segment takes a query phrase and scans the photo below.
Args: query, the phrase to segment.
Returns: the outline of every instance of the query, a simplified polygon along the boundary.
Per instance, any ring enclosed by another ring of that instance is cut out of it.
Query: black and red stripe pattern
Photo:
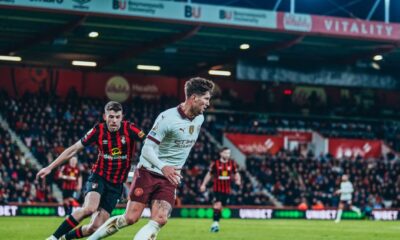
[[[64,176],[70,177],[70,179],[63,179],[62,184],[62,189],[65,190],[76,190],[78,184],[78,180],[80,175],[80,172],[78,168],[76,167],[72,167],[68,164],[62,167],[60,171],[61,171],[61,175]]]
[[[85,137],[81,139],[82,144],[86,146],[93,144],[97,145],[99,153],[96,163],[92,167],[92,172],[103,177],[108,181],[112,183],[121,183],[125,182],[130,168],[133,154],[135,150],[136,141],[142,141],[145,135],[142,130],[136,127],[134,124],[127,121],[123,121],[119,130],[115,132],[108,131],[106,123],[102,123],[97,125],[85,135]]]
[[[237,171],[237,166],[235,161],[231,160],[231,159],[225,162],[223,162],[219,159],[218,159],[210,166],[210,170],[212,174],[213,178],[213,191],[216,192],[228,194],[231,192],[231,186],[233,179],[233,175],[238,172]]]

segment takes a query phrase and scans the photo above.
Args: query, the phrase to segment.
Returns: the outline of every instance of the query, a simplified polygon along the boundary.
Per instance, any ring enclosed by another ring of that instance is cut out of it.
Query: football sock
[[[70,231],[65,235],[65,239],[68,240],[73,239],[77,239],[85,237],[86,236],[83,236],[82,230],[82,226],[80,227]]]
[[[68,215],[62,223],[54,233],[53,236],[57,237],[55,238],[60,238],[60,237],[68,232],[77,226],[79,223],[77,220],[76,221],[72,215]]]
[[[115,233],[120,229],[128,225],[125,218],[125,215],[119,215],[110,218],[98,229],[87,239],[90,240],[95,240],[100,239],[104,237],[109,236]]]
[[[359,208],[355,206],[353,206],[352,205],[351,210],[355,212],[359,215],[361,215],[361,212]]]
[[[158,223],[152,220],[149,221],[149,222],[138,231],[134,238],[134,240],[155,240],[159,231],[160,231],[161,227]]]
[[[343,210],[341,210],[341,209],[337,211],[337,214],[336,221],[340,221]]]
[[[220,220],[221,214],[221,210],[219,209],[213,209],[214,211],[213,220],[217,222]]]

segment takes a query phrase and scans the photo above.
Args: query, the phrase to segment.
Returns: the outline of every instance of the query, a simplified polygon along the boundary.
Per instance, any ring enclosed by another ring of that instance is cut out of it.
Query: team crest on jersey
[[[108,144],[108,140],[103,140],[102,143],[104,144]]]
[[[122,136],[121,139],[121,143],[123,144],[127,143],[126,142],[125,136]]]
[[[227,170],[230,171],[231,169],[230,165],[229,167],[228,165]]]
[[[189,133],[192,134],[193,134],[195,126],[193,125],[192,124],[189,128]]]

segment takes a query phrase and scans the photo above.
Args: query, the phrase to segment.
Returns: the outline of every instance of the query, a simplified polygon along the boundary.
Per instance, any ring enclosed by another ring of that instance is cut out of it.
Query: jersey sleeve
[[[90,145],[96,142],[98,138],[99,134],[99,125],[96,125],[86,133],[84,137],[80,140],[83,145],[86,146]]]
[[[209,167],[209,169],[208,169],[211,174],[214,175],[216,174],[216,169],[215,164],[216,163],[212,162]]]
[[[155,121],[155,122],[151,130],[147,136],[148,139],[156,143],[156,144],[160,144],[160,143],[164,138],[167,134],[169,130],[169,126],[167,117],[163,114],[160,114]]]
[[[133,123],[127,123],[129,124],[128,126],[129,134],[131,138],[139,141],[143,141],[145,136],[145,133]]]

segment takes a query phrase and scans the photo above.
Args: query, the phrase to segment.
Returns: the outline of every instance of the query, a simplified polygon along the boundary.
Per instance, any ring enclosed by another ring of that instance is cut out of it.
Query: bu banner
[[[348,157],[354,157],[359,156],[368,158],[369,157],[377,158],[381,155],[382,151],[382,142],[379,140],[370,140],[350,139],[330,138],[328,145],[328,150],[330,154],[337,158]]]
[[[242,153],[247,154],[267,154],[265,153],[275,154],[284,147],[284,138],[280,136],[262,135],[245,134],[231,133],[225,133],[225,137],[231,141]]]

